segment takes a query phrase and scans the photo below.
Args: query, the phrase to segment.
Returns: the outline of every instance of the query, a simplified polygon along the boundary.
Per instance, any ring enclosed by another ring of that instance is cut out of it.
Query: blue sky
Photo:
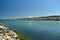
[[[60,0],[0,0],[0,17],[5,18],[13,18],[17,17],[17,18],[21,17],[32,16],[32,17],[37,16],[42,16],[55,15],[60,15]]]

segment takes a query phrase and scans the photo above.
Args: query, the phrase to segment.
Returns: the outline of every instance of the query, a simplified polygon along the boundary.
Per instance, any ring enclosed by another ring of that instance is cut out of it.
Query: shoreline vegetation
[[[31,40],[31,38],[29,37],[27,37],[22,34],[21,34],[17,31],[13,29],[12,29],[5,25],[1,23],[0,24],[0,30],[2,25],[2,30],[5,26],[7,32],[8,29],[9,30],[13,32],[17,35],[18,40]],[[7,34],[8,34],[9,33],[7,33]],[[11,38],[11,40],[12,40],[12,39]]]
[[[31,17],[19,18],[9,18],[11,19],[7,18],[0,18],[0,20],[15,20],[26,21],[60,21],[60,16],[44,16],[40,17]]]
[[[13,31],[17,34],[18,34],[20,40],[31,40],[31,38],[27,37],[22,34],[21,34],[15,30]]]

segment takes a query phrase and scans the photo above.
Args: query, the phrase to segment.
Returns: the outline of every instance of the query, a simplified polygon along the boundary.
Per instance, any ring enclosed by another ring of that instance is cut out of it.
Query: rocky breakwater
[[[19,33],[15,30],[13,30],[8,27],[7,26],[0,23],[0,40],[31,40],[29,37],[27,38]]]
[[[4,25],[2,24],[0,24],[0,40],[19,40],[19,38],[17,34],[15,32]]]

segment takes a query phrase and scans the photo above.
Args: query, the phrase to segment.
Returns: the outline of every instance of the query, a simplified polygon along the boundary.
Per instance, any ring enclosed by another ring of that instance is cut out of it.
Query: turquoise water
[[[60,22],[47,21],[24,21],[12,20],[13,21],[9,20],[11,21],[5,20],[0,20],[0,23],[6,24],[8,26],[13,29],[15,29],[19,32],[20,32],[24,35],[31,38],[33,40],[60,40]]]

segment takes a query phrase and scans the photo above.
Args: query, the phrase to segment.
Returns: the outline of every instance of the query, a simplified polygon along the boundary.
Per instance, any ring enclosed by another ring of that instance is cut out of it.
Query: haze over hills
[[[31,17],[30,15],[30,17],[18,18],[0,18],[0,20],[20,20],[31,21],[36,21],[45,20],[49,20],[60,21],[60,16],[58,14],[57,16],[55,15],[51,16],[47,16],[37,17]]]

